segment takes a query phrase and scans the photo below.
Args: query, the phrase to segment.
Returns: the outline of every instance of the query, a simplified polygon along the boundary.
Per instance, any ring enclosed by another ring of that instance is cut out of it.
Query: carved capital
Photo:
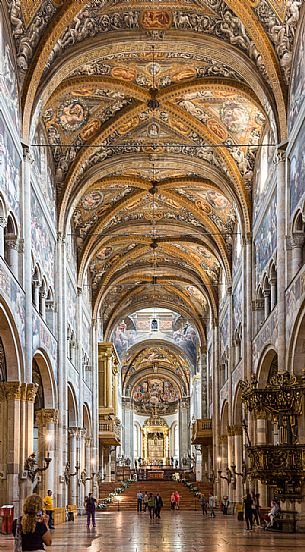
[[[7,217],[0,217],[0,227],[5,228],[7,224]]]
[[[235,428],[234,429],[234,435],[237,436],[242,436],[243,432],[243,429],[241,425],[235,425],[231,427]]]
[[[42,409],[36,412],[36,418],[35,420],[38,426],[46,426],[51,423],[57,424],[58,422],[58,410],[56,409]]]
[[[69,427],[68,430],[69,435],[76,437],[80,435],[79,434],[81,429],[82,428],[74,426],[76,427]]]
[[[252,302],[252,310],[254,311],[259,310],[263,310],[264,306],[264,302],[263,299],[257,299],[253,301]]]
[[[29,402],[34,402],[39,386],[38,384],[34,383],[29,383],[31,384],[27,384],[26,393],[26,400]]]
[[[224,444],[226,444],[228,439],[228,435],[221,435],[219,438],[219,443]]]
[[[305,237],[304,233],[300,233],[300,234],[295,233],[290,237],[288,237],[287,241],[290,249],[299,249],[303,247],[305,239]]]
[[[5,393],[7,401],[8,400],[20,400],[21,398],[21,384],[18,382],[5,382],[4,385]]]
[[[5,239],[5,243],[8,248],[18,250],[18,239],[16,235],[14,234],[6,234]]]

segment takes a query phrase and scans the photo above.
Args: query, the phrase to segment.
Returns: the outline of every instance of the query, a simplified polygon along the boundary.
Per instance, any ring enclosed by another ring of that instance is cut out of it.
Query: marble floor
[[[254,552],[289,552],[293,547],[296,552],[305,551],[305,534],[299,534],[295,535],[266,532],[258,528],[250,532],[245,532],[243,523],[230,516],[225,517],[218,513],[216,519],[204,518],[200,512],[178,512],[163,511],[160,519],[150,522],[148,514],[141,514],[126,512],[120,512],[98,513],[97,518],[97,525],[96,529],[87,530],[85,517],[79,518],[75,523],[71,522],[57,527],[53,534],[53,545],[46,550],[53,552],[192,552],[243,552],[247,549]],[[13,552],[12,538],[0,535],[0,551]]]

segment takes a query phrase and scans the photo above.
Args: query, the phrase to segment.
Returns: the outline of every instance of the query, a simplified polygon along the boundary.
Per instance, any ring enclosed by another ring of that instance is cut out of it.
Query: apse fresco
[[[199,346],[199,338],[197,330],[187,321],[180,317],[176,322],[174,317],[168,321],[166,330],[161,324],[158,324],[158,331],[153,330],[148,318],[148,322],[146,329],[138,327],[129,329],[124,320],[116,327],[111,336],[111,340],[114,344],[121,359],[125,355],[130,347],[141,341],[149,339],[162,339],[173,343],[180,347],[187,355],[195,367],[197,356],[197,350]]]
[[[150,377],[149,379],[142,381],[135,386],[132,393],[132,398],[134,402],[135,409],[138,411],[146,414],[150,412],[155,408],[158,410],[158,413],[169,413],[174,410],[180,397],[178,387],[168,380],[159,378]]]
[[[1,112],[0,110],[0,189],[4,196],[9,210],[13,212],[17,221],[19,218],[19,208],[20,200],[19,196],[20,184],[21,160],[20,156],[14,144]]]
[[[298,41],[295,47],[295,52],[294,57],[290,91],[289,112],[289,131],[292,130],[305,100],[305,43],[304,39],[305,23],[305,17],[303,17],[302,25],[299,27]]]
[[[276,195],[273,194],[268,207],[261,222],[257,233],[254,240],[256,256],[256,281],[258,284],[263,272],[271,258],[276,248],[277,242],[277,226],[276,203]]]
[[[304,123],[297,138],[295,146],[292,151],[290,155],[290,213],[293,214],[299,202],[305,193],[305,159],[304,152],[305,130],[305,123]]]
[[[42,274],[46,276],[48,285],[54,287],[54,264],[56,241],[47,223],[45,216],[37,198],[33,190],[32,189],[31,198],[31,210],[32,218],[31,225],[32,245],[32,249],[35,261],[39,263]]]
[[[13,123],[17,131],[19,131],[19,115],[18,94],[17,83],[13,58],[12,50],[6,28],[0,17],[0,95],[7,109]]]

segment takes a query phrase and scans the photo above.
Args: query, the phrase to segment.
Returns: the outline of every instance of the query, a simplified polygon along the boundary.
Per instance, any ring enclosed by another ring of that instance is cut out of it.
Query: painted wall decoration
[[[13,314],[20,338],[22,345],[24,345],[25,341],[25,296],[23,291],[17,282],[12,276],[4,261],[0,257],[0,296],[3,296],[6,301],[10,307]]]
[[[40,265],[42,273],[46,276],[48,285],[54,287],[55,266],[54,265],[56,241],[49,227],[36,195],[32,188],[31,199],[31,211],[32,221],[31,225],[32,247],[34,258]]]
[[[20,204],[20,184],[21,162],[20,156],[15,146],[12,138],[7,127],[2,113],[0,111],[0,191],[4,194],[7,204],[8,209],[12,211],[17,221],[19,220]]]
[[[304,121],[302,127],[297,137],[295,145],[290,155],[290,213],[293,214],[298,204],[305,194],[305,160],[304,151],[305,129],[305,123]]]
[[[261,357],[267,345],[272,345],[276,350],[277,344],[278,329],[277,320],[277,311],[278,310],[274,309],[258,333],[253,341],[252,351],[253,361],[253,370],[255,374],[257,371]]]
[[[66,299],[67,318],[67,322],[75,331],[76,325],[76,312],[77,298],[77,294],[76,289],[73,283],[69,274],[67,274],[67,285],[66,294],[67,292]]]
[[[180,395],[178,387],[172,382],[164,378],[158,378],[150,377],[149,379],[142,381],[135,386],[132,393],[132,397],[136,411],[143,413],[149,413],[155,408],[157,408],[158,412],[163,414],[165,413],[169,413],[177,407],[177,403],[179,399]]]
[[[254,240],[255,244],[256,260],[256,282],[258,283],[263,272],[276,248],[277,240],[277,224],[276,201],[276,196],[274,192],[268,207],[259,226],[259,228]]]
[[[82,345],[85,352],[90,356],[91,349],[90,345],[91,341],[91,325],[85,313],[83,311],[82,316]]]
[[[48,212],[54,225],[56,221],[56,194],[55,187],[53,184],[53,177],[50,165],[50,161],[48,158],[47,150],[42,147],[35,147],[35,144],[31,149],[31,153],[34,161],[32,167],[33,172],[36,177],[38,187],[44,200],[44,207]],[[35,134],[34,142],[37,144],[42,144],[47,142],[43,132]]]
[[[233,332],[242,322],[242,281],[240,277],[233,291],[233,298],[232,296],[233,302]]]
[[[305,22],[305,18],[304,16],[298,32],[298,39],[294,46],[294,57],[292,67],[293,67],[292,71],[290,91],[289,112],[288,120],[289,132],[292,130],[305,100],[305,44],[304,40]]]
[[[16,76],[16,70],[13,61],[12,49],[10,43],[9,36],[6,27],[3,22],[0,13],[0,96],[5,104],[13,124],[19,133],[19,97]]]
[[[297,276],[293,281],[289,287],[286,292],[285,300],[286,304],[286,333],[287,347],[289,343],[293,332],[293,328],[303,303],[305,294],[305,268],[304,266]]]
[[[33,309],[32,324],[32,343],[34,353],[39,348],[44,350],[48,355],[52,363],[54,369],[56,369],[57,351],[57,342],[42,319],[38,315]]]
[[[224,312],[221,316],[220,325],[219,323],[220,341],[220,350],[221,354],[224,352],[229,343],[229,317],[228,308],[226,305],[224,308]]]

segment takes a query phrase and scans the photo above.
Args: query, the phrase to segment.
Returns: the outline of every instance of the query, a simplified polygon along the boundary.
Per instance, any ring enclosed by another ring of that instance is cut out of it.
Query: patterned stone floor
[[[150,521],[148,515],[126,512],[99,513],[97,517],[97,528],[87,530],[85,517],[79,518],[75,523],[71,522],[60,526],[53,532],[53,545],[46,550],[50,552],[189,552],[243,552],[247,549],[252,552],[287,552],[293,549],[298,552],[305,551],[305,534],[299,534],[295,535],[266,532],[258,528],[250,532],[245,532],[243,523],[230,516],[225,517],[218,513],[215,519],[203,518],[201,512],[176,512],[164,511],[161,516],[161,520]],[[11,552],[13,548],[12,538],[0,535],[0,551]]]

